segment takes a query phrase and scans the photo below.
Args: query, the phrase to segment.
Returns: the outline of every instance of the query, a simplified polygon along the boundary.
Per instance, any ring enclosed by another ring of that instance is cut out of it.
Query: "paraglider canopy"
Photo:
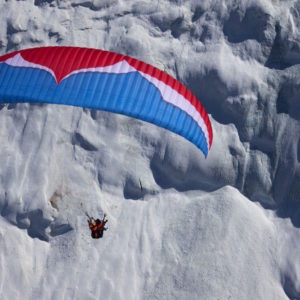
[[[213,135],[211,124],[208,115],[198,99],[181,83],[166,73],[150,65],[128,56],[108,51],[93,49],[73,47],[42,47],[13,52],[0,57],[0,103],[15,103],[19,102],[63,104],[103,110],[122,114],[147,121],[170,130],[182,136],[193,143],[207,155],[212,143]]]

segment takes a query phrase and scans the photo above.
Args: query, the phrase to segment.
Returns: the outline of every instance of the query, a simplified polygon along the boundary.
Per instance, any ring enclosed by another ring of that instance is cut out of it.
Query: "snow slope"
[[[66,1],[40,0],[30,1],[0,1],[0,53],[43,45],[72,45],[106,49],[131,55],[164,69],[188,86],[203,103],[211,117],[214,133],[213,148],[206,160],[198,149],[180,137],[165,130],[140,121],[103,112],[60,106],[18,104],[0,106],[0,214],[0,299],[197,299],[300,299],[300,145],[299,132],[300,108],[299,104],[300,88],[300,1],[253,0],[235,1],[188,1],[173,0],[156,1],[86,0]],[[96,216],[106,212],[109,219],[109,229],[102,240],[91,240],[84,210]]]

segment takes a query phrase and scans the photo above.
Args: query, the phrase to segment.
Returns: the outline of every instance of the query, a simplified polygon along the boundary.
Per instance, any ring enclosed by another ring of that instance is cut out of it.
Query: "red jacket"
[[[101,221],[98,219],[97,218],[95,226],[89,219],[88,221],[89,227],[91,230],[91,234],[93,238],[99,238],[103,236],[103,232],[105,228],[104,227],[107,222],[107,220]]]

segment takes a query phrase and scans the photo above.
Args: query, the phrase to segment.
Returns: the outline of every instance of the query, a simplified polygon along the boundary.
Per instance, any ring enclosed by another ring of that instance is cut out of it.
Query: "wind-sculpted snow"
[[[168,72],[184,84],[199,98],[211,117],[215,140],[207,160],[195,147],[174,134],[139,121],[102,112],[66,107],[30,105],[5,105],[0,107],[0,212],[0,294],[8,298],[62,298],[81,299],[85,298],[132,299],[300,299],[300,245],[299,241],[300,215],[300,30],[300,1],[259,0],[229,1],[163,1],[52,1],[48,0],[24,1],[13,0],[0,2],[0,54],[36,46],[64,45],[100,48],[134,56]],[[98,215],[107,211],[109,228],[102,241],[91,241],[83,210]],[[15,289],[14,282],[19,282],[19,289]]]
[[[37,239],[32,239],[1,219],[1,233],[12,235],[10,239],[2,238],[0,278],[4,285],[6,298],[30,298],[49,299],[65,297],[75,299],[89,298],[96,299],[103,297],[107,299],[200,299],[230,298],[249,299],[287,299],[281,286],[280,279],[274,259],[278,259],[276,251],[277,239],[273,223],[263,213],[261,209],[239,194],[237,190],[227,187],[213,193],[202,195],[198,192],[191,192],[187,194],[181,194],[173,190],[163,192],[158,196],[148,197],[146,202],[135,201],[127,202],[121,201],[116,198],[112,202],[111,195],[102,194],[102,199],[107,197],[111,223],[105,239],[100,242],[90,239],[84,218],[73,218],[74,230],[56,237],[45,243]],[[20,269],[16,262],[24,259],[25,254],[26,262],[16,279],[15,269]],[[12,289],[9,280],[20,281],[19,289]],[[118,227],[116,221],[127,219],[126,226]],[[24,246],[14,248],[16,240]]]

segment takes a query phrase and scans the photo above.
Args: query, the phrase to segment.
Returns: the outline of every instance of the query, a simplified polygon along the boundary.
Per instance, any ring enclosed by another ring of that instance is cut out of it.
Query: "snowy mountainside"
[[[210,115],[214,133],[212,149],[207,159],[191,143],[165,130],[137,120],[104,112],[61,106],[19,104],[1,106],[0,185],[0,298],[47,299],[167,299],[300,299],[300,122],[300,30],[300,1],[255,0],[233,1],[196,1],[167,0],[161,1],[35,0],[30,1],[2,0],[0,4],[0,53],[31,47],[50,45],[70,45],[105,49],[131,55],[165,70],[182,82],[199,98]],[[90,239],[84,210],[96,215],[108,213],[109,229],[101,242]]]

